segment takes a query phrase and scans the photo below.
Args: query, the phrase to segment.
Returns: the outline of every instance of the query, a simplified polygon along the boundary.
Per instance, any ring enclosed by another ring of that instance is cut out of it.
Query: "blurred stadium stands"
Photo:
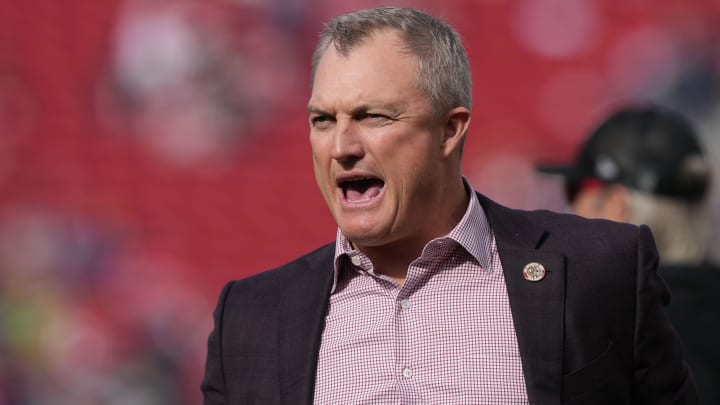
[[[335,226],[315,187],[309,153],[305,107],[308,95],[309,57],[322,21],[335,14],[378,5],[376,1],[283,0],[111,0],[95,1],[0,0],[0,404],[199,404],[199,386],[215,297],[226,280],[243,277],[282,263],[335,237]],[[717,75],[720,64],[720,3],[709,0],[594,0],[462,0],[438,3],[427,0],[393,3],[421,8],[449,19],[464,36],[474,73],[474,114],[464,162],[467,175],[477,189],[504,203],[523,208],[565,209],[556,185],[535,177],[532,162],[568,158],[594,121],[627,100],[651,99],[681,108],[695,119],[715,160],[720,155]],[[715,193],[711,204],[720,211]]]

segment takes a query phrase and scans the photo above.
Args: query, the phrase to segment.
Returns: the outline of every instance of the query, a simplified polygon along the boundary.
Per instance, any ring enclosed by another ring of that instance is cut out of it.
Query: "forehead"
[[[332,42],[319,59],[313,83],[311,102],[319,102],[325,99],[355,96],[384,95],[395,94],[399,96],[417,89],[416,83],[417,71],[417,58],[411,54],[399,33],[394,30],[385,29],[374,32],[361,43],[344,54],[338,51]]]

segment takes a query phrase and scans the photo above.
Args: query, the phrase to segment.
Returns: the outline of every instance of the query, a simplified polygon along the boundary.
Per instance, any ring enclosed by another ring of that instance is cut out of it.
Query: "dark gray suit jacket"
[[[648,228],[543,211],[526,212],[503,207],[479,195],[495,236],[505,275],[530,404],[697,404],[693,379],[683,360],[679,343],[665,312],[669,299],[668,289],[656,272],[658,258],[654,242]],[[242,280],[228,283],[222,290],[214,316],[215,326],[209,338],[205,378],[202,384],[205,404],[312,404],[318,352],[332,281],[334,244],[329,244],[286,265]],[[541,262],[549,272],[543,280],[533,283],[523,279],[522,268],[529,262]]]

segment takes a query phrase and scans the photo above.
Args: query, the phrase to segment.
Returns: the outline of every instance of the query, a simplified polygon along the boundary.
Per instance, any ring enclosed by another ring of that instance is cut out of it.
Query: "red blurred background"
[[[335,237],[335,226],[315,186],[309,154],[306,112],[310,55],[322,22],[337,14],[381,4],[375,1],[287,0],[115,0],[93,1],[0,0],[0,404],[199,404],[199,386],[214,301],[224,282],[279,265]],[[710,156],[718,156],[720,37],[720,4],[715,1],[661,0],[463,0],[443,2],[399,1],[393,5],[418,7],[450,21],[464,37],[474,74],[473,118],[464,160],[466,174],[476,189],[505,204],[521,208],[566,210],[557,180],[541,178],[531,169],[536,161],[567,161],[592,126],[611,110],[627,102],[651,100],[682,110],[697,123]],[[720,208],[713,192],[714,222]]]

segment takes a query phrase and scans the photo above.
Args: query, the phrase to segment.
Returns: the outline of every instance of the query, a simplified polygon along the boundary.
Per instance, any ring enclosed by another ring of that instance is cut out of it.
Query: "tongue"
[[[346,199],[351,202],[365,201],[377,197],[380,193],[383,185],[381,181],[373,180],[365,180],[361,181],[355,181],[348,185],[346,191]]]

